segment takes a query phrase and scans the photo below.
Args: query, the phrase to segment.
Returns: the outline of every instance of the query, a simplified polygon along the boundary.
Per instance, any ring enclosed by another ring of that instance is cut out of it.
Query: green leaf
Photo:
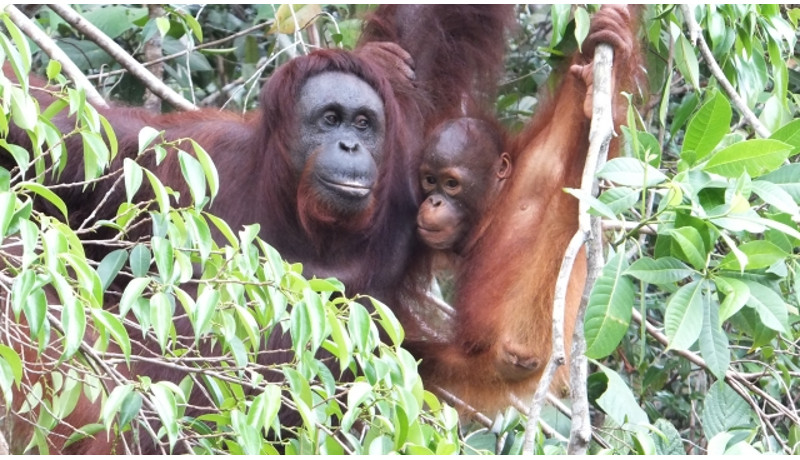
[[[619,214],[630,209],[638,202],[640,194],[638,190],[634,190],[626,187],[615,187],[604,192],[598,197],[599,201],[606,205],[611,211],[613,215]]]
[[[170,20],[165,17],[156,17],[155,22],[161,36],[161,37],[165,37],[168,33],[170,29]]]
[[[184,216],[187,217],[185,222],[191,236],[199,252],[200,256],[201,264],[205,264],[212,250],[213,240],[210,230],[206,222],[202,217],[191,210],[188,210]]]
[[[763,240],[754,240],[742,244],[737,248],[747,256],[747,264],[744,270],[756,270],[768,267],[782,260],[786,259],[790,255],[773,243]],[[740,271],[742,268],[738,260],[733,253],[728,253],[720,263],[720,268]]]
[[[16,125],[22,129],[30,131],[35,129],[38,118],[39,109],[35,99],[31,96],[20,89],[16,87],[10,87],[11,107],[12,119]]]
[[[769,138],[780,141],[793,146],[792,155],[800,153],[800,119],[793,120],[774,132]]]
[[[101,126],[103,127],[103,131],[108,142],[109,154],[109,161],[114,158],[115,158],[118,153],[118,143],[116,135],[114,129],[105,117],[101,116],[99,118]]]
[[[47,304],[47,299],[42,288],[36,288],[24,298],[22,308],[32,337],[38,336],[40,331],[46,320]]]
[[[161,292],[157,292],[150,298],[150,320],[158,342],[163,352],[165,349],[167,340],[169,339],[170,331],[173,326],[173,305],[166,293]]]
[[[336,346],[336,350],[331,352],[339,361],[340,368],[344,369],[348,367],[352,358],[353,345],[348,336],[341,321],[335,315],[332,309],[326,309],[326,313],[327,321],[331,328],[331,336]]]
[[[551,4],[552,32],[550,46],[554,47],[560,43],[565,35],[568,24],[571,11],[571,6],[566,4]]]
[[[217,170],[211,157],[202,146],[193,140],[190,140],[195,155],[201,166],[208,184],[211,198],[213,199],[217,194],[219,190],[219,178]]]
[[[64,253],[59,256],[62,260],[66,261],[76,274],[79,286],[83,291],[83,298],[88,301],[90,306],[99,307],[103,305],[103,293],[102,284],[97,272],[90,267],[86,258],[81,255],[70,253]]]
[[[30,166],[30,152],[26,149],[20,146],[14,144],[10,144],[4,139],[0,138],[0,146],[8,152],[13,158],[19,168],[23,180]],[[8,187],[5,184],[8,181],[4,181],[4,189],[8,191]],[[5,176],[8,173],[4,173]]]
[[[129,158],[125,158],[123,164],[123,172],[125,180],[126,196],[128,202],[133,202],[133,198],[140,187],[143,179],[143,170],[138,164]]]
[[[118,317],[107,311],[100,308],[93,308],[91,311],[93,318],[109,331],[125,357],[126,362],[129,362],[131,353],[131,346],[128,334],[122,322]]]
[[[782,142],[769,139],[753,139],[734,144],[715,153],[711,157],[703,167],[705,171],[731,178],[737,178],[746,172],[751,177],[758,177],[778,169],[788,157],[792,151],[792,146]]]
[[[575,35],[576,41],[579,45],[579,50],[581,50],[580,46],[588,35],[589,31],[590,22],[590,18],[588,12],[584,8],[579,6],[575,9],[574,13],[575,29],[574,33]]]
[[[6,13],[2,16],[6,31],[13,41],[14,50],[18,51],[17,56],[19,60],[14,67],[15,71],[19,70],[25,74],[29,73],[31,69],[31,50],[27,39],[16,25]],[[22,80],[19,74],[17,74],[18,80]]]
[[[23,368],[22,361],[16,351],[8,346],[0,344],[0,359],[3,359],[9,366],[13,380],[17,384],[21,382],[23,374]]]
[[[169,196],[165,188],[159,179],[153,173],[148,170],[144,170],[154,191],[157,202],[161,213],[166,215],[169,211],[170,207],[169,200]]]
[[[265,432],[265,436],[268,432],[270,427],[275,427],[277,420],[277,415],[282,405],[281,398],[281,388],[277,385],[269,383],[264,387],[262,392],[259,396],[264,401],[263,416],[263,422],[260,422],[264,428]]]
[[[614,158],[606,163],[598,173],[598,177],[611,181],[619,185],[631,187],[651,187],[667,181],[667,177],[657,169],[639,160],[632,158]]]
[[[123,249],[120,249],[113,251],[103,258],[96,270],[101,282],[102,291],[106,291],[116,277],[119,272],[124,265],[128,257],[127,251]]]
[[[679,35],[675,43],[675,62],[682,75],[693,87],[696,91],[700,91],[699,78],[699,66],[695,52],[696,50],[685,36]]]
[[[214,214],[203,213],[204,216],[211,221],[220,233],[234,249],[238,250],[239,246],[239,242],[234,233],[231,229],[229,225],[223,220],[213,215]]]
[[[764,202],[773,206],[778,210],[789,214],[793,216],[797,216],[800,210],[791,195],[780,186],[767,181],[757,180],[751,183],[753,192],[761,198]]]
[[[0,243],[4,239],[7,231],[12,220],[15,211],[16,195],[10,192],[4,191],[0,193]]]
[[[306,4],[302,5],[282,4],[275,14],[275,20],[273,26],[269,32],[273,33],[276,31],[283,34],[294,34],[297,30],[296,24],[301,30],[309,24],[318,16],[322,14],[321,6],[316,4]]]
[[[82,139],[85,158],[84,165],[85,178],[89,180],[97,178],[109,163],[110,157],[110,152],[108,147],[100,134],[93,132],[81,131],[80,134]]]
[[[308,308],[305,299],[295,304],[290,313],[290,332],[292,348],[298,355],[305,350],[311,337],[311,329],[310,320],[307,312]]]
[[[654,442],[657,455],[684,455],[686,454],[680,434],[674,426],[666,419],[660,418],[654,423],[654,427],[659,431],[656,433],[660,435],[654,438]]]
[[[211,319],[212,319],[220,300],[220,293],[215,289],[207,285],[198,298],[196,304],[194,318],[195,340],[198,341],[201,336],[211,330]]]
[[[679,106],[674,111],[672,114],[672,121],[670,129],[670,134],[674,137],[676,132],[683,127],[697,106],[699,102],[696,92],[691,92],[685,96]],[[724,133],[728,132],[727,126]],[[692,135],[696,137],[698,135],[694,134]]]
[[[206,181],[202,166],[196,159],[184,151],[179,150],[178,155],[182,174],[188,185],[195,206],[199,208],[204,202],[206,185]]]
[[[780,295],[773,290],[759,283],[748,280],[743,280],[750,290],[750,296],[746,304],[755,309],[764,325],[769,328],[775,331],[785,333],[788,331],[788,310],[786,305]]]
[[[104,423],[107,435],[110,432],[114,419],[118,412],[123,402],[128,395],[133,392],[134,387],[130,384],[126,384],[124,385],[120,385],[114,388],[101,408],[100,420]]]
[[[702,237],[697,229],[693,227],[687,226],[676,229],[669,230],[668,234],[672,237],[673,241],[677,244],[685,258],[696,270],[703,270],[706,268],[707,260],[707,252]]]
[[[715,93],[707,102],[703,104],[697,113],[690,121],[687,127],[681,152],[682,159],[685,152],[695,152],[695,158],[699,160],[707,156],[720,142],[730,129],[732,111],[729,103],[725,97],[719,93]],[[695,164],[691,160],[689,164]]]
[[[180,390],[172,383],[164,381],[153,383],[150,387],[150,391],[152,392],[154,405],[159,417],[163,424],[163,429],[166,431],[171,450],[177,442],[179,432],[177,402],[175,398],[176,394],[181,394]]]
[[[672,257],[662,257],[656,260],[647,257],[643,257],[634,262],[624,273],[647,283],[662,285],[675,283],[690,276],[696,272],[679,260]]]
[[[64,348],[63,357],[68,358],[75,354],[79,348],[83,340],[86,327],[85,311],[82,305],[76,299],[71,287],[65,278],[59,274],[51,271],[50,274],[53,280],[53,285],[56,289],[62,302],[63,307],[61,319],[64,337]]]
[[[633,284],[630,279],[623,274],[628,265],[624,254],[616,254],[612,259],[608,261],[591,292],[586,312],[584,324],[587,345],[586,356],[591,358],[600,359],[612,353],[621,341],[629,327],[634,298]]]
[[[181,18],[190,29],[194,35],[198,42],[203,42],[203,37],[202,28],[198,21],[190,14],[182,14]]]
[[[703,323],[703,308],[706,303],[703,299],[704,281],[694,281],[681,287],[670,297],[666,309],[664,322],[666,334],[669,340],[668,349],[681,350],[688,350],[697,340],[700,334]]]
[[[703,298],[706,303],[703,309],[703,323],[701,333],[699,339],[699,347],[702,356],[711,371],[717,379],[724,380],[726,372],[730,363],[730,356],[729,343],[726,335],[720,326],[718,315],[717,305],[708,305],[709,297],[705,295]]]
[[[172,282],[172,277],[174,265],[174,253],[172,245],[168,239],[153,236],[151,243],[157,268],[159,272],[161,281],[166,284]]]
[[[66,206],[64,202],[48,188],[40,184],[33,182],[23,182],[18,185],[19,188],[23,190],[28,190],[36,194],[50,202],[53,205],[61,212],[65,220],[68,220],[68,214]]]
[[[387,334],[393,346],[400,346],[404,338],[404,332],[400,323],[390,308],[375,298],[370,297],[371,304],[379,316],[378,322]]]
[[[720,324],[735,314],[746,304],[750,297],[750,291],[747,284],[737,279],[722,277],[716,277],[714,280],[718,289],[725,297],[719,309],[719,318]]]
[[[596,198],[590,195],[582,195],[581,190],[577,189],[567,188],[564,191],[580,200],[589,204],[589,214],[612,220],[616,219],[616,214],[612,209]]]
[[[753,414],[747,402],[743,399],[722,380],[717,380],[709,389],[705,397],[704,409],[701,415],[703,430],[708,439],[712,438],[717,434],[737,428],[752,429]]]
[[[161,132],[149,126],[144,126],[140,131],[138,135],[138,151],[137,156],[142,154],[150,145],[154,141],[160,136]]]
[[[120,315],[122,316],[126,315],[136,301],[140,298],[150,282],[150,278],[135,278],[126,286],[120,301]]]
[[[130,256],[130,265],[133,275],[138,278],[145,277],[149,270],[151,263],[151,254],[149,249],[143,244],[137,244],[132,250]]]
[[[283,369],[286,379],[290,385],[292,397],[295,401],[302,402],[305,406],[310,407],[313,405],[313,399],[311,389],[308,380],[295,370],[289,367]]]
[[[648,418],[646,413],[641,408],[637,400],[634,396],[631,390],[622,378],[614,371],[598,363],[597,366],[603,373],[607,379],[607,386],[606,390],[596,401],[600,407],[617,425],[622,426],[627,423],[643,425],[648,423]]]
[[[142,404],[142,398],[141,394],[135,392],[129,394],[124,400],[119,411],[119,426],[124,427],[129,424],[140,411]]]
[[[371,351],[370,340],[370,327],[372,324],[370,320],[369,315],[364,307],[356,302],[350,303],[350,314],[348,322],[348,330],[355,346],[361,353]]]
[[[309,351],[315,354],[325,337],[326,321],[323,303],[320,295],[308,288],[303,289],[303,297],[305,301],[306,313],[310,327],[310,338],[311,342]]]

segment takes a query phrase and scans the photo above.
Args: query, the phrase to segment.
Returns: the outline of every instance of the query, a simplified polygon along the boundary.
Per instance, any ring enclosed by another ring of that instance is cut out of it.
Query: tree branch
[[[731,101],[747,121],[762,138],[768,138],[771,133],[758,119],[741,98],[726,77],[716,61],[703,36],[700,27],[696,21],[690,5],[684,3],[681,7],[690,35],[690,39],[692,43],[699,46],[700,51],[711,71],[712,75],[716,78]]]
[[[588,365],[585,354],[586,346],[583,328],[584,316],[591,290],[604,265],[602,242],[601,219],[595,216],[589,217],[588,211],[589,205],[588,201],[582,200],[579,205],[579,227],[587,242],[587,274],[583,293],[574,328],[570,358],[570,382],[572,407],[573,413],[568,453],[572,455],[584,455],[591,439],[591,428],[587,390],[586,386],[588,370]],[[614,134],[612,100],[613,102],[612,87],[613,75],[612,70],[614,55],[613,48],[606,44],[598,44],[593,59],[593,112],[589,138],[590,143],[583,175],[581,188],[582,196],[597,196],[599,189],[596,173],[607,160],[610,142]]]
[[[163,55],[162,38],[160,33],[155,33],[144,43],[144,61],[153,61]],[[144,99],[144,107],[155,112],[161,112],[161,99],[149,89],[146,89]],[[163,5],[153,4],[147,5],[149,19],[152,21],[165,17],[165,11]],[[149,66],[150,71],[159,81],[163,81],[163,63],[160,62]]]
[[[588,215],[589,201],[581,200],[579,205],[578,230],[571,240],[565,253],[556,283],[553,310],[552,352],[531,404],[523,449],[524,453],[533,453],[535,431],[550,383],[557,368],[564,360],[563,335],[564,313],[567,292],[574,263],[584,243],[588,245],[588,274],[574,329],[570,357],[570,384],[573,408],[572,426],[568,451],[571,455],[582,455],[592,436],[588,410],[588,398],[586,390],[587,368],[582,324],[589,293],[603,265],[600,219]],[[583,174],[580,197],[595,196],[600,188],[595,178],[596,172],[606,160],[613,129],[612,97],[611,93],[613,50],[610,45],[600,44],[596,48],[593,60],[594,83],[593,88],[593,112],[589,138],[590,142]]]
[[[60,63],[64,74],[74,82],[76,88],[84,90],[87,99],[92,105],[100,107],[108,107],[107,103],[78,67],[72,61],[53,41],[50,37],[46,34],[29,18],[13,5],[8,5],[5,10],[12,22],[35,43],[52,59]]]
[[[147,88],[163,100],[182,110],[197,110],[197,107],[179,94],[164,84],[139,62],[134,59],[123,49],[101,31],[82,17],[68,6],[60,4],[50,4],[49,7],[66,21],[97,44],[107,52],[133,75],[142,81]]]
[[[759,416],[763,413],[762,407],[747,393],[746,389],[758,394],[764,401],[764,406],[768,405],[787,418],[795,425],[800,425],[800,417],[796,412],[789,409],[769,394],[749,381],[748,377],[728,368],[725,377],[725,382],[750,405]],[[669,339],[634,309],[632,313],[632,319],[645,327],[647,333],[663,346],[668,347]],[[711,372],[704,360],[696,354],[690,351],[673,349],[671,351],[708,372]],[[765,430],[774,431],[774,427],[768,423]],[[785,443],[781,442],[786,452],[792,453]],[[776,439],[781,438],[776,435]]]

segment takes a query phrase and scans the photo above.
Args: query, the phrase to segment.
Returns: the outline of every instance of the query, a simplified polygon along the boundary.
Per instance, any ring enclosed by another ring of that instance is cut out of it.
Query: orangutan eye
[[[338,125],[339,121],[339,117],[338,116],[335,112],[329,111],[323,115],[323,119],[326,124],[330,126],[334,126]]]
[[[355,127],[360,130],[366,130],[370,125],[369,121],[367,117],[362,116],[357,118],[354,124]]]

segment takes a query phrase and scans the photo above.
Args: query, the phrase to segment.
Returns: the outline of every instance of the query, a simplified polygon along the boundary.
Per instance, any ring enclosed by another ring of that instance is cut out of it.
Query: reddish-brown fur
[[[420,292],[428,278],[426,259],[414,237],[416,211],[420,199],[416,181],[423,125],[461,105],[461,99],[435,99],[439,105],[431,108],[429,98],[436,95],[433,86],[418,93],[371,54],[373,50],[365,46],[356,53],[331,50],[318,51],[284,65],[270,79],[261,96],[261,110],[245,115],[207,110],[158,116],[140,109],[114,108],[100,111],[116,130],[121,150],[111,169],[119,169],[124,158],[136,155],[138,133],[144,125],[165,131],[168,139],[192,137],[208,151],[216,163],[222,188],[210,210],[226,220],[234,230],[255,222],[261,225],[260,236],[279,250],[289,261],[302,261],[307,276],[336,277],[345,282],[348,294],[368,293],[391,305],[411,336],[418,336],[416,323],[406,311],[406,301]],[[290,164],[289,145],[295,131],[295,103],[298,92],[308,77],[327,71],[340,71],[358,76],[372,86],[384,101],[386,122],[384,159],[380,171],[376,205],[358,221],[370,224],[353,226],[337,221],[327,225],[305,225],[299,213],[318,213]],[[112,218],[124,197],[124,187],[111,191],[113,179],[98,183],[88,194],[79,186],[57,191],[70,209],[70,225],[78,226],[98,207],[95,219]],[[64,448],[64,436],[76,427],[98,420],[97,405],[82,404],[54,430],[50,439],[52,452],[103,454],[121,449],[118,440],[101,435]],[[174,154],[157,167],[152,155],[141,162],[155,172],[166,184],[180,192],[184,200],[189,196]],[[80,139],[67,140],[71,159],[58,180],[64,184],[83,180]],[[135,363],[128,375],[147,375],[155,381],[166,379],[177,383],[184,374],[155,363]],[[23,448],[30,430],[20,418],[14,422],[13,447]],[[447,85],[457,95],[468,94],[478,77]],[[270,350],[288,349],[286,337],[271,336],[266,346]],[[27,368],[28,386],[52,369]],[[419,83],[431,82],[434,68],[423,66],[418,69]],[[146,434],[136,446],[144,453],[158,452]],[[86,254],[97,261],[111,249],[104,247],[89,247]],[[25,145],[29,142],[23,133],[12,130],[8,137],[9,142]],[[292,359],[290,352],[269,353],[271,363]],[[74,122],[61,115],[53,122],[68,132]],[[146,343],[133,354],[153,356],[154,343]],[[16,344],[19,352],[33,359],[33,350],[23,341]],[[193,406],[206,406],[202,393],[194,392],[190,402]],[[128,237],[133,239],[150,237],[145,225]],[[191,335],[190,325],[177,321],[178,334]],[[48,104],[48,92],[34,91],[43,107]],[[459,48],[448,41],[444,52],[451,53]],[[136,199],[147,199],[153,192],[144,189]],[[213,355],[210,347],[201,347],[201,356]],[[478,75],[482,70],[460,69],[468,75]],[[477,38],[468,34],[458,38],[466,43]],[[466,19],[475,13],[466,7],[461,13]],[[58,214],[45,203],[38,203],[39,208]],[[0,157],[0,165],[11,166],[8,158]],[[102,230],[96,236],[99,240],[111,235]],[[15,405],[22,401],[22,394],[15,394]],[[112,198],[101,203],[109,190]],[[431,31],[446,30],[432,26]],[[44,83],[35,81],[33,87]]]
[[[192,137],[208,151],[217,164],[222,190],[210,209],[236,230],[252,222],[261,224],[260,236],[279,250],[288,261],[302,261],[307,276],[337,277],[345,283],[349,294],[364,293],[374,295],[394,307],[399,317],[404,319],[401,300],[419,290],[414,273],[421,267],[414,240],[414,220],[418,198],[408,173],[415,161],[404,140],[410,136],[403,122],[403,114],[383,70],[360,56],[339,50],[323,50],[287,63],[272,76],[261,96],[261,110],[245,116],[212,110],[164,115],[154,115],[144,110],[115,108],[100,111],[116,129],[121,152],[111,169],[120,168],[123,158],[136,155],[138,130],[146,125],[165,131],[168,139]],[[383,159],[375,195],[377,203],[363,219],[371,225],[351,229],[345,221],[308,228],[301,224],[300,212],[314,212],[315,207],[304,205],[308,198],[291,166],[289,146],[296,118],[294,111],[296,96],[308,77],[327,71],[338,71],[356,75],[372,86],[384,101],[386,125]],[[111,218],[124,197],[124,188],[119,187],[105,205],[100,205],[114,179],[101,182],[90,193],[84,193],[81,186],[58,190],[70,210],[70,224],[77,227],[98,205],[97,219]],[[167,184],[179,191],[184,200],[190,196],[182,178],[176,156],[171,155],[157,168],[152,156],[142,161]],[[69,151],[72,156],[59,180],[65,183],[83,180],[79,138],[75,144],[70,141]],[[129,375],[147,375],[153,378],[177,381],[184,375],[156,365],[136,364]],[[65,426],[80,426],[88,420],[97,420],[96,407],[86,405],[77,409],[65,422]],[[108,452],[112,446],[97,439],[75,444],[64,450],[71,453]],[[111,249],[103,247],[87,249],[88,256],[97,260]],[[12,130],[8,141],[26,145],[26,135]],[[181,335],[191,335],[190,324],[178,321],[176,328]],[[66,132],[72,122],[63,115],[54,121]],[[18,424],[14,442],[23,442],[25,427]],[[270,338],[270,347],[288,348],[281,338]],[[60,451],[64,440],[53,433],[53,450]],[[48,92],[35,91],[42,106],[47,106]],[[144,229],[131,238],[147,238],[149,230]],[[147,198],[150,190],[140,192],[137,199]],[[35,378],[37,369],[28,369],[28,375]],[[153,446],[145,444],[142,451],[152,452]],[[133,352],[147,354],[150,346]]]
[[[587,84],[579,72],[566,72],[558,89],[540,105],[535,116],[509,146],[513,161],[513,171],[490,213],[479,222],[479,238],[460,261],[454,305],[456,312],[454,339],[448,343],[417,344],[417,352],[422,358],[422,371],[427,383],[440,385],[476,409],[492,411],[509,405],[511,395],[529,394],[535,389],[550,354],[553,295],[557,274],[568,243],[577,230],[578,200],[562,191],[564,187],[579,187],[588,145],[589,118],[583,106],[587,96]],[[583,55],[577,53],[572,60],[573,65],[588,65],[595,43],[606,42],[615,46],[615,123],[617,127],[624,114],[625,100],[618,92],[632,87],[633,79],[639,73],[633,27],[624,6],[602,9],[596,16]],[[586,257],[581,254],[575,264],[568,290],[565,317],[567,352],[586,275]],[[565,385],[565,371],[556,385]],[[617,145],[612,145],[611,155],[616,153]]]
[[[423,117],[424,125],[416,132],[420,137],[433,129],[443,120],[463,116],[465,111],[484,110],[488,107],[494,107],[497,84],[502,76],[507,35],[515,23],[513,5],[437,5],[433,4],[405,5],[381,5],[367,23],[360,39],[362,45],[368,42],[383,41],[397,43],[413,57],[416,78],[413,87],[396,88],[400,91],[399,97],[413,97]]]

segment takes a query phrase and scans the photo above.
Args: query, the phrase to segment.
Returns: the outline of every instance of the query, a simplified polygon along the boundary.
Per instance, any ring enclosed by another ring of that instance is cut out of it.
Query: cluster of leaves
[[[800,366],[797,263],[796,248],[800,242],[799,165],[790,161],[800,150],[800,120],[792,120],[798,87],[789,87],[787,60],[795,53],[797,12],[768,5],[723,5],[687,9],[698,18],[714,56],[748,108],[755,111],[772,135],[762,139],[734,115],[729,97],[699,63],[696,48],[679,29],[685,19],[676,7],[656,7],[645,31],[653,55],[669,63],[649,66],[651,84],[662,89],[657,112],[647,121],[631,111],[624,134],[628,155],[609,161],[598,175],[609,185],[592,205],[592,212],[606,219],[610,244],[609,260],[594,288],[585,319],[588,357],[607,361],[589,383],[597,391],[595,403],[608,415],[603,428],[629,432],[619,437],[638,453],[796,452],[800,423],[791,389],[798,384]],[[689,89],[677,87],[674,82],[685,82]]]
[[[125,188],[127,198],[114,218],[75,229],[66,224],[70,211],[49,185],[70,158],[64,141],[75,135],[83,139],[85,182],[57,186],[86,188],[102,177],[117,153],[114,132],[78,90],[66,89],[51,106],[40,108],[30,94],[31,48],[16,26],[3,14],[6,33],[0,34],[2,54],[19,81],[0,78],[1,104],[0,133],[12,128],[27,131],[31,149],[0,140],[0,146],[9,152],[0,169],[0,273],[2,338],[0,342],[0,390],[4,407],[0,428],[29,423],[34,427],[31,439],[5,437],[16,450],[49,453],[48,434],[66,432],[67,444],[109,433],[124,439],[117,451],[135,453],[140,445],[127,434],[151,440],[165,452],[186,451],[197,453],[449,453],[459,451],[457,413],[423,389],[413,357],[400,346],[404,332],[389,308],[371,298],[346,298],[340,281],[303,278],[300,264],[288,264],[258,236],[258,225],[236,230],[204,210],[223,186],[208,155],[193,141],[164,144],[155,130],[142,130],[138,157],[126,159],[115,180]],[[179,155],[181,170],[191,190],[192,206],[179,209],[175,192],[136,161],[148,152],[162,160],[167,155]],[[135,225],[152,225],[152,238],[145,242],[127,242],[123,236]],[[65,110],[77,120],[74,132],[60,133],[51,117]],[[116,249],[99,261],[87,260],[84,245],[100,243]],[[71,427],[70,416],[96,406],[101,407],[96,421]],[[174,381],[155,378],[165,372],[135,375],[140,367],[162,367],[183,378]],[[131,201],[146,177],[155,197],[152,203]],[[120,236],[104,242],[92,240],[96,225],[116,229]],[[286,337],[291,349],[266,351],[277,337]],[[49,64],[47,74],[53,82],[63,81],[56,63]],[[39,210],[48,207],[58,211],[45,214]],[[219,233],[225,244],[211,237]],[[294,417],[298,423],[282,423]]]

